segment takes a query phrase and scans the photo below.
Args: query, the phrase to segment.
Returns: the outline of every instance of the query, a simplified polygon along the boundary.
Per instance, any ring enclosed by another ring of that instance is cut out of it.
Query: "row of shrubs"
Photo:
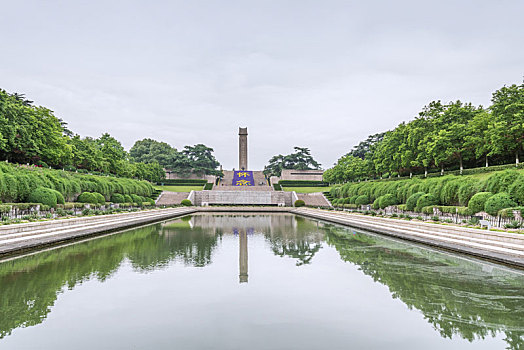
[[[486,167],[484,166],[475,168],[463,169],[462,174],[460,172],[460,170],[446,170],[445,175],[459,175],[463,176],[470,175],[498,172],[506,170],[519,169],[524,169],[524,163],[515,164],[514,162],[510,164],[498,165]],[[396,181],[406,179],[413,179],[438,178],[442,177],[440,169],[436,168],[428,171],[427,176],[422,173],[418,174],[413,174],[411,178],[408,173],[404,173],[398,178],[398,172],[384,173],[382,179],[374,179],[380,181]]]
[[[325,187],[329,184],[322,181],[301,180],[300,180],[281,180],[277,183],[284,187]]]
[[[361,205],[372,204],[374,209],[382,209],[388,206],[401,204],[405,205],[404,210],[422,212],[424,207],[437,206],[459,208],[461,212],[471,214],[484,211],[491,215],[498,215],[501,210],[509,208],[519,209],[519,205],[524,205],[524,174],[516,170],[508,170],[495,173],[484,179],[480,179],[470,176],[443,176],[439,178],[401,180],[385,182],[379,181],[373,181],[357,183],[350,183],[332,188],[330,192],[334,205],[347,204]]]
[[[65,205],[65,200],[61,193],[53,189],[43,187],[39,187],[30,194],[28,198],[29,202],[34,203],[39,203],[55,209],[58,205]],[[110,202],[115,203],[138,203],[138,205],[146,204],[155,205],[155,200],[133,194],[127,194],[113,193],[110,198]],[[97,192],[83,192],[78,196],[77,201],[81,203],[100,204],[102,205],[106,203],[106,198],[101,194]]]
[[[34,167],[28,167],[0,162],[0,201],[5,202],[31,202],[30,196],[39,188],[47,188],[59,192],[63,198],[69,201],[73,201],[77,196],[83,192],[95,192],[99,193],[109,200],[112,195],[116,193],[127,195],[133,194],[146,197],[150,197],[154,190],[153,186],[147,181],[136,180],[125,178],[120,178],[73,173],[65,171]],[[60,201],[59,197],[56,201]]]

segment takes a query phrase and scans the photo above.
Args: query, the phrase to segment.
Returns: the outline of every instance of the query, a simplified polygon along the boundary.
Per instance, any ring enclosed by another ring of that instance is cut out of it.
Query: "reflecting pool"
[[[199,214],[50,249],[0,263],[0,349],[447,349],[524,349],[524,276],[522,272],[486,262],[435,250],[379,235],[286,214],[249,215],[229,215]]]

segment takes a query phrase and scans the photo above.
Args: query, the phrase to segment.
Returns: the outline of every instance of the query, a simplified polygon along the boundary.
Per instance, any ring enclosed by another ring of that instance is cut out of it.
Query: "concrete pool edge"
[[[16,234],[2,234],[0,229],[0,237],[4,237],[5,241],[0,240],[0,258],[20,254],[45,247],[85,238],[196,213],[250,213],[254,214],[273,213],[288,213],[342,225],[361,229],[445,250],[464,254],[507,265],[524,269],[524,235],[489,232],[450,226],[446,228],[447,233],[437,232],[443,230],[443,226],[429,223],[424,224],[395,219],[377,218],[366,216],[312,208],[269,207],[251,207],[247,206],[231,207],[182,207],[152,210],[129,213],[108,215],[97,217],[75,218],[56,221],[47,221],[30,226],[26,225],[27,230],[15,230],[20,237],[10,241],[9,237]],[[481,239],[461,236],[465,234],[483,235]],[[488,242],[483,244],[475,243],[474,240]],[[513,243],[503,242],[512,238]],[[38,236],[38,231],[44,232]],[[505,249],[509,245],[510,249]],[[391,227],[395,225],[400,227]]]
[[[370,225],[352,220],[351,216],[356,216],[356,214],[343,214],[331,211],[307,208],[309,209],[293,209],[288,212],[302,216],[337,224],[344,226],[357,228],[417,243],[452,252],[464,254],[521,269],[524,269],[524,257],[490,251],[473,246],[464,241],[459,244],[442,241],[439,237],[429,238],[419,237],[412,234],[399,232],[395,230],[384,227]],[[453,227],[459,236],[460,234],[460,227]],[[431,235],[431,229],[426,232]],[[399,221],[394,219],[388,219],[394,221]],[[522,235],[523,241],[524,242],[524,235]],[[369,219],[374,220],[371,216]],[[524,251],[524,243],[522,248]],[[438,226],[434,224],[428,224],[432,225]]]
[[[13,242],[9,238],[15,234],[6,234],[6,243],[0,241],[0,259],[51,246],[59,245],[63,243],[136,227],[178,217],[188,215],[197,211],[193,208],[172,208],[168,209],[148,210],[138,212],[106,215],[98,217],[74,218],[57,221],[50,221],[40,222],[36,229],[30,229],[19,233],[27,235],[27,239],[17,238],[19,240]],[[38,232],[43,230],[43,233],[39,235]],[[59,233],[52,233],[54,229]],[[101,219],[94,222],[92,222],[96,219]]]

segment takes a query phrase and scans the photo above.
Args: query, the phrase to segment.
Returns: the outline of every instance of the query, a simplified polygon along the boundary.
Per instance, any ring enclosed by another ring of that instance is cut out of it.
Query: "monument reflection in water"
[[[239,232],[236,228],[235,232],[239,237],[239,283],[248,283],[248,241],[247,234],[246,230],[241,229]]]

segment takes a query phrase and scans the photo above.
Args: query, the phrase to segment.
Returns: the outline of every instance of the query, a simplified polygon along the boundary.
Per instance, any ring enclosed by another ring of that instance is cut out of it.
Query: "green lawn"
[[[283,187],[283,190],[286,191],[294,191],[298,193],[308,193],[323,192],[328,191],[332,188],[330,187]]]
[[[198,186],[200,185],[194,186],[179,186],[168,185],[164,186],[154,186],[154,188],[160,190],[164,191],[177,192],[189,192],[193,190],[198,191],[199,191],[203,190],[203,186]]]

